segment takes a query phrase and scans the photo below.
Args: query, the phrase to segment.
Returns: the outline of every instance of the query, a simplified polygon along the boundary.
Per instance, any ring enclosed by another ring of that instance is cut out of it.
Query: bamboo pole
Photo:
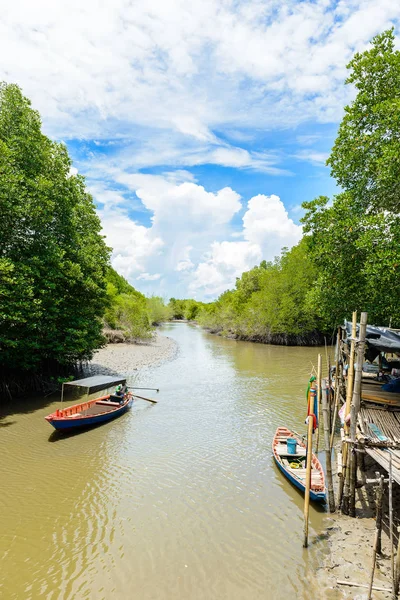
[[[361,314],[359,336],[357,351],[357,359],[356,370],[354,380],[354,386],[351,404],[351,423],[350,427],[351,431],[351,436],[353,443],[356,441],[357,418],[360,407],[361,395],[361,389],[362,369],[364,360],[365,344],[366,334],[367,318],[368,314],[366,312],[362,312]]]
[[[381,554],[382,552],[381,546],[382,544],[381,540],[382,526],[382,517],[383,517],[381,508],[377,504],[376,509],[376,528],[378,529],[379,533],[377,543],[377,554]],[[383,497],[383,494],[384,477],[383,475],[381,476],[379,472],[376,472],[378,483],[381,488],[381,493]]]
[[[346,586],[355,587],[359,587],[368,589],[370,585],[355,582],[339,580],[337,580],[337,584]],[[381,586],[372,586],[372,590],[377,591],[384,591],[389,592],[392,590],[391,589]]]
[[[354,373],[354,366],[355,344],[357,321],[357,313],[355,310],[352,315],[352,330],[350,352],[347,376],[346,401],[344,417],[345,417],[344,430],[347,436],[349,432],[349,427],[346,418],[350,412],[350,408],[353,389]],[[350,464],[348,458],[348,449],[346,444],[342,445],[343,461],[343,475],[339,483],[339,493],[338,501],[340,506],[342,506],[342,511],[344,514],[348,514],[349,478],[349,470]]]
[[[397,552],[396,559],[395,578],[395,594],[397,595],[399,591],[400,577],[400,527],[397,528],[398,534],[398,539]]]
[[[330,440],[330,448],[332,449],[333,445],[333,441],[336,422],[337,415],[338,411],[340,397],[339,390],[340,392],[339,375],[339,359],[340,347],[341,331],[341,327],[338,328],[335,362],[335,380],[334,403],[334,412],[332,422],[332,428]]]
[[[393,497],[392,474],[392,454],[389,450],[390,454],[389,459],[389,523],[390,533],[389,531],[391,558],[391,568],[392,586],[392,590],[393,600],[396,600],[395,585],[394,557],[393,534]]]
[[[350,452],[350,469],[349,478],[350,482],[349,497],[349,516],[355,517],[355,494],[357,471],[357,460],[356,443],[353,446],[353,451]]]
[[[311,476],[312,454],[312,446],[313,424],[313,414],[311,413],[308,417],[307,448],[306,480],[305,498],[304,507],[304,538],[303,547],[306,548],[308,547],[308,536],[309,514],[310,491],[311,483]]]
[[[322,362],[322,358],[321,354],[318,354],[317,378],[317,422],[316,441],[316,445],[315,452],[318,453],[319,443],[319,435],[320,431],[319,422],[321,402],[321,384]]]
[[[372,566],[370,578],[368,596],[368,600],[372,600],[372,595],[373,583],[375,568],[378,543],[380,536],[382,524],[382,506],[383,484],[383,478],[381,478],[380,484],[377,490],[376,499],[377,514],[376,519],[376,528],[374,541],[372,561]],[[380,517],[378,520],[378,516]]]
[[[349,515],[355,517],[355,499],[356,479],[357,473],[355,449],[356,442],[357,422],[358,414],[360,409],[361,395],[361,388],[362,370],[364,359],[366,333],[367,317],[367,312],[361,312],[359,336],[357,347],[357,360],[354,378],[354,385],[351,406],[351,413],[350,428],[353,451],[351,454],[349,484],[350,482],[349,499]]]
[[[328,488],[328,500],[329,510],[331,513],[335,512],[335,505],[333,484],[332,473],[331,458],[331,454],[329,432],[329,409],[328,404],[326,384],[325,380],[322,380],[321,385],[322,406],[324,427],[324,434],[326,458],[326,465]]]

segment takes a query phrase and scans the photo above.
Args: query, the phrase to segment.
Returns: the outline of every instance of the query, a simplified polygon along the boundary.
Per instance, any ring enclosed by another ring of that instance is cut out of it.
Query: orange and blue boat
[[[285,427],[278,427],[272,442],[272,448],[273,456],[278,467],[291,483],[304,493],[306,486],[306,457],[307,451],[306,446],[301,437],[296,434]],[[315,454],[313,452],[311,463],[311,476],[310,499],[316,502],[326,502],[326,494],[325,477],[322,465]]]
[[[116,394],[107,394],[91,400],[62,409],[57,410],[44,418],[58,431],[69,431],[81,428],[87,428],[110,421],[121,416],[131,408],[134,398],[133,393],[125,388],[125,393],[119,396]],[[92,391],[121,384],[125,384],[126,379],[106,376],[94,376],[82,380],[78,380],[64,383],[62,387],[62,401],[64,396],[64,386],[73,386],[79,388],[85,388],[88,396]]]
[[[120,401],[116,400],[113,396],[109,395],[104,396],[63,409],[59,409],[44,418],[58,431],[63,431],[74,430],[78,428],[86,428],[107,422],[121,416],[130,409],[133,403],[133,395],[129,391]]]

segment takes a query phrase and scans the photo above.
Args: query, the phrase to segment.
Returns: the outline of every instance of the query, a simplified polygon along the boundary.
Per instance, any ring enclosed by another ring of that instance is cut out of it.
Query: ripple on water
[[[157,385],[161,390],[157,406],[138,401],[131,412],[117,421],[83,434],[49,442],[50,430],[43,417],[57,405],[52,403],[29,412],[17,411],[7,418],[15,423],[2,429],[2,501],[0,555],[3,559],[1,580],[6,599],[66,598],[123,598],[191,600],[216,599],[242,600],[288,596],[305,598],[307,564],[302,549],[302,497],[280,474],[271,460],[270,444],[276,427],[283,424],[304,432],[305,392],[311,360],[315,361],[317,349],[271,347],[242,343],[210,336],[188,325],[169,326],[167,334],[179,341],[180,349],[175,360],[140,375],[136,385]],[[318,531],[322,515],[312,508],[311,523]]]

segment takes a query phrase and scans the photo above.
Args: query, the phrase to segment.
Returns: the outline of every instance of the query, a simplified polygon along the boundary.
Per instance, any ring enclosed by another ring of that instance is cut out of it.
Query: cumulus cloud
[[[400,6],[391,0],[355,0],[349,3],[312,0],[262,3],[258,0],[240,0],[236,2],[194,0],[189,3],[179,0],[147,3],[128,3],[124,0],[109,0],[105,2],[71,0],[68,4],[43,0],[33,3],[28,0],[18,0],[9,4],[0,17],[0,54],[6,58],[0,66],[0,78],[19,82],[45,117],[45,122],[50,131],[61,137],[107,137],[114,136],[129,137],[138,125],[179,132],[202,143],[215,143],[215,128],[236,128],[240,125],[261,127],[292,124],[313,118],[324,121],[338,118],[344,98],[342,85],[346,64],[355,50],[362,50],[370,38],[399,19]]]
[[[189,288],[194,294],[200,293],[203,295],[212,297],[233,286],[237,277],[257,264],[263,259],[272,260],[275,256],[280,254],[282,247],[292,247],[302,238],[302,228],[294,223],[290,218],[282,202],[278,196],[257,195],[249,200],[246,211],[243,217],[243,236],[246,241],[228,242],[214,242],[211,246],[211,251],[207,259],[199,264],[195,272]]]

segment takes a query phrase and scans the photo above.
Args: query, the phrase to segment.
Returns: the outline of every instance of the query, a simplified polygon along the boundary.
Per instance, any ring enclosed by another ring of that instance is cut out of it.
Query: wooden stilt
[[[394,555],[393,534],[393,497],[392,474],[392,454],[389,450],[390,454],[389,459],[389,522],[390,534],[389,536],[390,540],[391,562],[392,591],[393,600],[396,600],[395,585]]]
[[[357,359],[356,370],[354,378],[354,386],[351,404],[351,421],[350,428],[352,441],[354,444],[356,440],[357,420],[360,407],[361,395],[361,390],[362,370],[364,359],[367,320],[367,313],[362,311],[360,321],[360,327],[357,351]]]
[[[304,540],[303,544],[304,548],[308,548],[308,536],[309,514],[310,489],[311,485],[311,475],[312,453],[312,445],[313,423],[313,416],[311,413],[308,417],[307,449],[306,479],[305,499],[304,506]]]
[[[355,515],[355,500],[356,478],[357,474],[355,449],[356,447],[356,440],[357,422],[361,399],[361,390],[362,370],[364,359],[366,333],[367,317],[367,312],[361,312],[359,336],[357,348],[357,360],[354,378],[354,385],[351,406],[351,415],[350,428],[353,450],[351,460],[350,486],[349,503],[349,513],[353,518]]]
[[[317,378],[317,416],[318,421],[316,435],[316,445],[315,452],[318,453],[319,443],[319,437],[320,429],[319,424],[321,405],[321,385],[322,363],[322,358],[321,354],[318,354]]]
[[[350,451],[350,475],[349,480],[350,478],[349,497],[349,516],[355,517],[355,491],[356,487],[357,467],[357,457],[356,446],[354,446],[354,451]]]
[[[349,513],[349,506],[350,486],[351,464],[351,449],[347,447],[346,443],[344,450],[346,450],[346,459],[345,474],[343,492],[341,509],[343,514],[348,515]]]
[[[325,379],[321,381],[321,394],[322,406],[324,429],[324,434],[326,458],[326,466],[328,489],[328,500],[329,510],[331,513],[335,512],[335,506],[333,482],[332,476],[331,455],[329,431],[329,410],[326,385]]]
[[[377,554],[381,554],[381,543],[382,521],[382,502],[378,507],[378,501],[379,497],[377,493],[376,498],[376,528],[379,533],[377,541]],[[384,482],[384,476],[379,474],[379,472],[376,472],[376,475],[379,481],[379,484],[381,491],[379,492],[381,500],[383,496]]]
[[[383,484],[383,477],[381,483],[377,490],[376,499],[377,514],[376,521],[376,529],[375,533],[373,551],[372,562],[372,566],[370,578],[368,596],[368,600],[372,600],[372,595],[373,583],[376,561],[377,550],[378,546],[378,541],[380,537],[382,525],[382,506]]]
[[[347,436],[349,432],[349,427],[346,418],[350,412],[351,400],[353,391],[354,373],[355,340],[356,336],[357,320],[357,312],[354,310],[352,317],[352,331],[349,362],[348,367],[346,397],[344,431]],[[349,451],[346,443],[342,445],[343,463],[343,476],[340,489],[339,488],[342,512],[348,515],[349,484],[350,468]]]
[[[395,593],[397,596],[399,592],[400,576],[400,527],[397,528],[398,534],[398,541],[396,558],[395,579]]]
[[[340,348],[341,332],[341,328],[338,328],[337,339],[337,343],[335,361],[335,379],[334,402],[334,409],[331,428],[330,447],[332,450],[336,421],[339,408],[340,393],[339,370],[339,360]]]

